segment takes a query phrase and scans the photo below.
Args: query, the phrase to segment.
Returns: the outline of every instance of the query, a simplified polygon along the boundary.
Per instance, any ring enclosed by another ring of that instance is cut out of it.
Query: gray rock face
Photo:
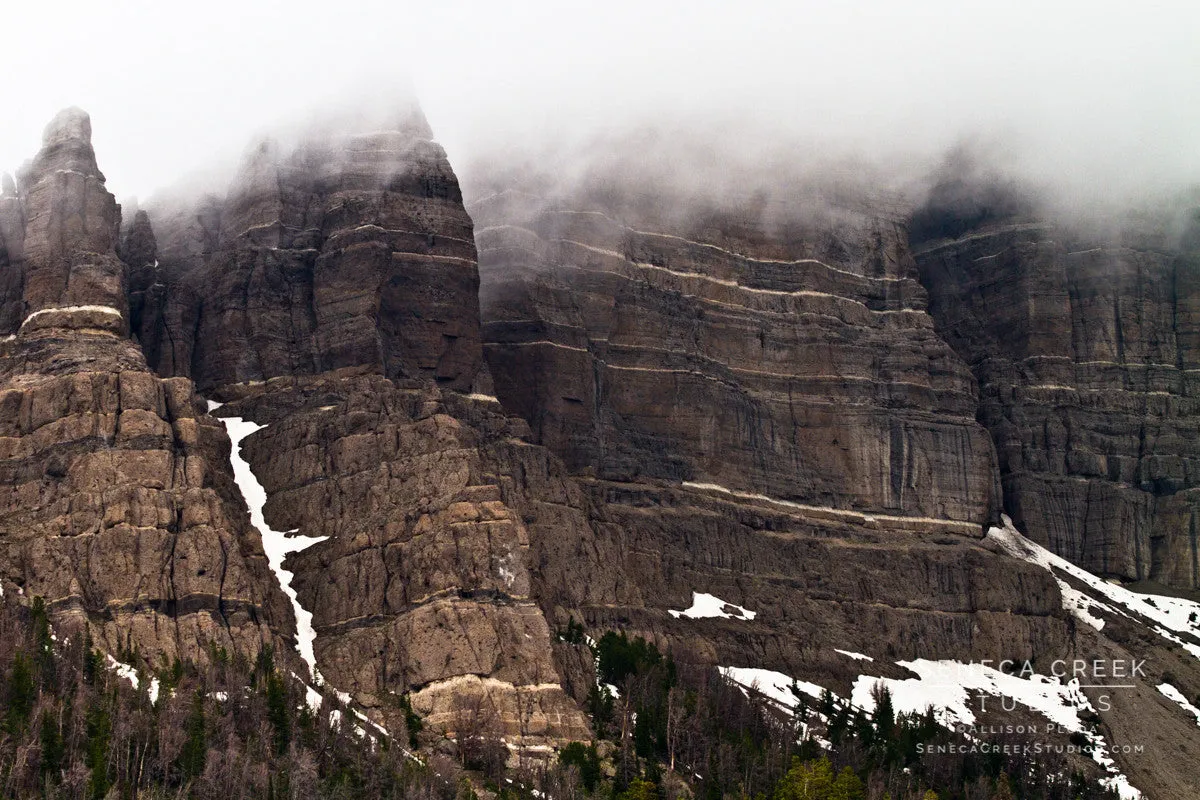
[[[383,377],[330,374],[317,378],[275,379],[256,387],[229,387],[233,399],[220,413],[246,416],[267,426],[247,439],[242,451],[270,496],[264,512],[270,527],[328,539],[289,557],[286,564],[303,607],[313,610],[317,666],[324,678],[390,726],[401,719],[395,697],[411,693],[413,707],[437,728],[456,736],[482,724],[490,734],[527,747],[589,738],[587,717],[564,691],[546,618],[534,597],[530,538],[548,536],[582,542],[590,536],[581,493],[565,488],[565,477],[542,449],[522,441],[528,430],[519,419],[504,417],[494,401],[472,399],[418,384],[403,387]]]
[[[25,316],[20,326],[30,329],[71,326],[110,330],[121,335],[127,331],[128,304],[125,267],[112,250],[120,221],[120,208],[104,187],[105,178],[99,170],[91,144],[90,118],[78,109],[67,109],[56,116],[44,131],[42,149],[20,175],[22,215],[24,228],[19,247],[24,280],[23,295]]]
[[[1000,220],[951,240],[939,239],[923,244],[916,256],[940,331],[971,366],[980,384],[980,417],[995,439],[1007,507],[1020,528],[1035,540],[1093,572],[1133,580],[1149,579],[1186,588],[1200,587],[1197,540],[1200,506],[1200,395],[1200,264],[1194,254],[1173,252],[1165,237],[1128,232],[1118,236],[1083,235],[1045,222]]]
[[[171,341],[155,354],[159,371],[193,376],[202,388],[283,375],[312,374],[348,367],[363,367],[390,377],[430,379],[447,388],[470,389],[481,362],[478,328],[477,274],[471,221],[464,210],[456,178],[418,111],[383,130],[363,133],[312,133],[293,149],[266,142],[250,155],[224,201],[165,216],[168,230],[162,255],[167,291],[156,312]],[[147,331],[142,340],[163,342],[166,336]]]
[[[811,504],[982,523],[992,518],[998,505],[989,437],[974,419],[975,389],[969,370],[935,334],[900,222],[887,216],[846,213],[827,227],[776,234],[726,218],[695,220],[677,228],[644,230],[638,221],[622,223],[601,210],[513,201],[504,194],[472,208],[479,225],[487,358],[501,401],[529,421],[536,435],[574,470],[610,480],[651,478],[708,483]]]
[[[857,673],[834,648],[857,650],[887,661],[917,657],[979,659],[998,649],[1029,654],[1063,651],[1071,634],[1049,576],[992,551],[978,540],[999,503],[990,438],[975,420],[975,386],[967,366],[936,336],[899,221],[886,215],[845,214],[771,231],[731,216],[711,216],[681,228],[652,219],[620,223],[604,208],[534,201],[511,191],[474,205],[480,243],[485,353],[501,401],[528,421],[536,439],[560,455],[589,499],[590,538],[531,536],[542,606],[560,626],[573,616],[594,627],[633,630],[669,647],[680,662],[762,667],[809,677],[846,690]],[[707,592],[760,613],[754,620],[690,620],[669,614],[690,606],[693,592]]]

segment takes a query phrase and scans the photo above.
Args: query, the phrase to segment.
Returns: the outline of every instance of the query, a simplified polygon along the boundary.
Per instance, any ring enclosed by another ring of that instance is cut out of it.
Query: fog
[[[6,3],[4,15],[0,168],[13,171],[36,151],[43,125],[61,107],[77,104],[91,113],[98,160],[117,198],[146,197],[188,175],[215,181],[261,130],[280,129],[338,102],[385,110],[414,93],[470,194],[487,182],[481,164],[537,163],[550,172],[572,168],[563,154],[590,154],[658,132],[654,153],[672,153],[671,136],[688,140],[669,165],[674,174],[738,173],[730,164],[860,163],[865,175],[886,173],[898,187],[935,168],[945,152],[967,143],[1009,172],[1078,198],[1139,198],[1200,180],[1200,3],[1076,2],[731,2],[477,3],[455,2],[211,2],[190,5],[130,0],[112,3]],[[699,171],[687,159],[706,152]]]

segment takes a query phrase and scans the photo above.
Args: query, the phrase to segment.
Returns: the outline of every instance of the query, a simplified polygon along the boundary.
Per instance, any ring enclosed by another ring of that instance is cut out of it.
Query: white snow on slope
[[[858,678],[853,687],[852,704],[873,711],[875,703],[870,690],[880,681],[891,691],[895,713],[922,713],[931,705],[940,723],[949,726],[957,724],[972,725],[975,721],[975,715],[970,706],[969,695],[976,693],[1008,698],[1040,713],[1052,722],[1072,731],[1085,730],[1078,711],[1092,708],[1074,680],[1067,684],[1046,676],[1032,675],[1028,680],[981,664],[970,664],[947,660],[937,661],[920,659],[913,661],[901,661],[896,664],[917,674],[917,678],[903,679],[880,678],[865,675]],[[991,707],[1000,710],[998,699]]]
[[[835,652],[837,652],[853,659],[862,661],[873,662],[875,658],[859,653],[835,648]]]
[[[896,663],[917,674],[918,678],[901,680],[864,675],[859,677],[853,687],[850,704],[869,713],[876,707],[871,689],[881,680],[890,691],[895,713],[922,713],[932,705],[939,723],[949,726],[974,724],[975,717],[969,706],[968,690],[1010,698],[1040,713],[1064,729],[1083,732],[1093,743],[1092,758],[1111,775],[1103,781],[1107,786],[1117,789],[1123,800],[1136,800],[1142,796],[1117,769],[1103,738],[1088,731],[1079,717],[1079,711],[1094,710],[1075,680],[1065,685],[1050,677],[1035,675],[1029,681],[982,665],[947,661],[918,660]],[[720,667],[721,675],[748,689],[755,690],[790,712],[800,701],[793,688],[818,700],[826,689],[816,684],[794,679],[782,673],[756,668]],[[1000,697],[995,697],[992,708],[1001,708]]]
[[[1197,719],[1198,726],[1200,726],[1200,710],[1187,700],[1181,691],[1171,684],[1167,683],[1162,683],[1157,688],[1162,694],[1178,704],[1183,710],[1189,713]]]
[[[297,650],[310,669],[315,679],[318,675],[313,647],[315,632],[312,625],[312,613],[303,608],[291,583],[294,574],[282,566],[287,554],[301,551],[328,538],[324,536],[320,537],[294,536],[295,531],[284,532],[272,530],[265,521],[263,510],[267,497],[266,492],[241,454],[241,442],[249,435],[265,427],[239,417],[219,417],[225,426],[232,442],[230,459],[236,483],[250,511],[252,524],[260,533],[270,566],[276,576],[281,588],[291,601],[297,624]],[[209,411],[220,406],[209,400]],[[319,708],[320,702],[318,693],[316,703]]]
[[[968,664],[956,661],[919,659],[896,664],[918,674],[917,678],[900,680],[863,675],[856,680],[852,693],[852,704],[870,712],[876,707],[871,688],[881,682],[889,689],[895,713],[922,713],[931,706],[938,721],[947,726],[975,724],[975,715],[970,706],[970,696],[991,695],[990,707],[999,710],[1003,699],[1010,704],[1015,701],[1037,712],[1064,730],[1083,733],[1092,745],[1092,759],[1110,774],[1102,782],[1110,788],[1115,788],[1124,800],[1136,800],[1143,796],[1119,770],[1109,754],[1105,740],[1086,727],[1080,717],[1080,711],[1095,711],[1076,679],[1064,684],[1053,678],[1035,674],[1026,679],[980,664]]]
[[[1004,527],[989,529],[987,536],[1015,557],[1042,566],[1053,574],[1063,591],[1064,608],[1090,624],[1098,621],[1091,612],[1098,610],[1122,613],[1133,612],[1151,621],[1151,628],[1168,640],[1178,644],[1194,656],[1200,659],[1200,645],[1186,642],[1174,634],[1183,632],[1200,637],[1200,603],[1177,598],[1143,595],[1108,582],[1067,561],[1021,535],[1015,528],[1010,518],[1003,516]],[[1081,582],[1098,595],[1103,596],[1107,603],[1093,599],[1067,585],[1057,572],[1065,573]]]
[[[119,676],[129,681],[135,690],[139,689],[140,682],[137,670],[133,667],[129,665],[118,661],[110,655],[106,655],[107,663],[110,669],[114,670]],[[150,680],[148,691],[149,698],[152,704],[156,703],[159,695],[159,679],[155,677]]]
[[[693,601],[691,607],[683,611],[671,610],[667,613],[676,618],[683,617],[695,619],[699,618],[754,619],[757,613],[740,606],[727,602],[711,594],[693,592]],[[723,609],[727,606],[733,608],[736,613],[728,613]]]
[[[742,687],[744,692],[755,691],[765,696],[789,713],[794,712],[800,700],[796,692],[801,692],[819,700],[825,692],[825,688],[811,682],[796,680],[780,672],[758,668],[719,667],[721,675]],[[810,737],[810,723],[805,720],[800,731],[800,741]],[[830,741],[813,735],[813,740],[826,750],[832,749]],[[828,722],[819,712],[813,712],[814,718]]]
[[[725,677],[746,688],[755,690],[787,709],[793,709],[800,700],[792,690],[793,685],[801,692],[819,699],[826,689],[814,683],[798,680],[779,672],[760,668],[730,667],[720,667],[719,672]]]

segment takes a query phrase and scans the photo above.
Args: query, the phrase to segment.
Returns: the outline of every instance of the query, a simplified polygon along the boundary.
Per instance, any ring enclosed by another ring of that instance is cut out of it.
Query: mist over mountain
[[[1191,5],[748,4],[419,4],[213,3],[190,11],[137,1],[108,9],[16,7],[6,19],[7,64],[42,64],[3,83],[0,212],[0,773],[13,796],[395,797],[447,800],[774,798],[1160,800],[1189,796],[1200,775],[1200,137],[1198,15]]]

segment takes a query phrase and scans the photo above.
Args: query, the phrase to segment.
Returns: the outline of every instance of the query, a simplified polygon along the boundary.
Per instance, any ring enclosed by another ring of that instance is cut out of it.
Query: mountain
[[[371,739],[408,732],[431,759],[499,743],[498,764],[549,763],[569,743],[616,737],[604,756],[618,782],[672,768],[679,781],[709,781],[717,762],[658,766],[675,712],[646,700],[665,679],[744,690],[772,721],[821,707],[813,720],[833,739],[835,707],[875,713],[877,683],[888,686],[897,711],[919,713],[932,701],[944,725],[1057,724],[1037,741],[1089,744],[1054,768],[1152,797],[1182,797],[1195,784],[1200,742],[1186,699],[1200,696],[1200,624],[1196,623],[1195,359],[1198,330],[1195,242],[1159,224],[1085,231],[993,186],[965,204],[959,187],[935,191],[921,208],[880,192],[845,192],[767,210],[756,196],[693,206],[624,176],[556,191],[512,173],[470,202],[419,109],[403,104],[382,122],[338,117],[286,140],[255,143],[224,195],[176,194],[123,219],[95,162],[87,114],[69,109],[49,124],[41,151],[0,196],[0,483],[10,495],[0,516],[0,580],[6,603],[44,602],[57,635],[89,640],[128,669],[271,661],[318,710],[348,709]],[[1121,690],[1068,685],[1056,664],[1142,664]]]

